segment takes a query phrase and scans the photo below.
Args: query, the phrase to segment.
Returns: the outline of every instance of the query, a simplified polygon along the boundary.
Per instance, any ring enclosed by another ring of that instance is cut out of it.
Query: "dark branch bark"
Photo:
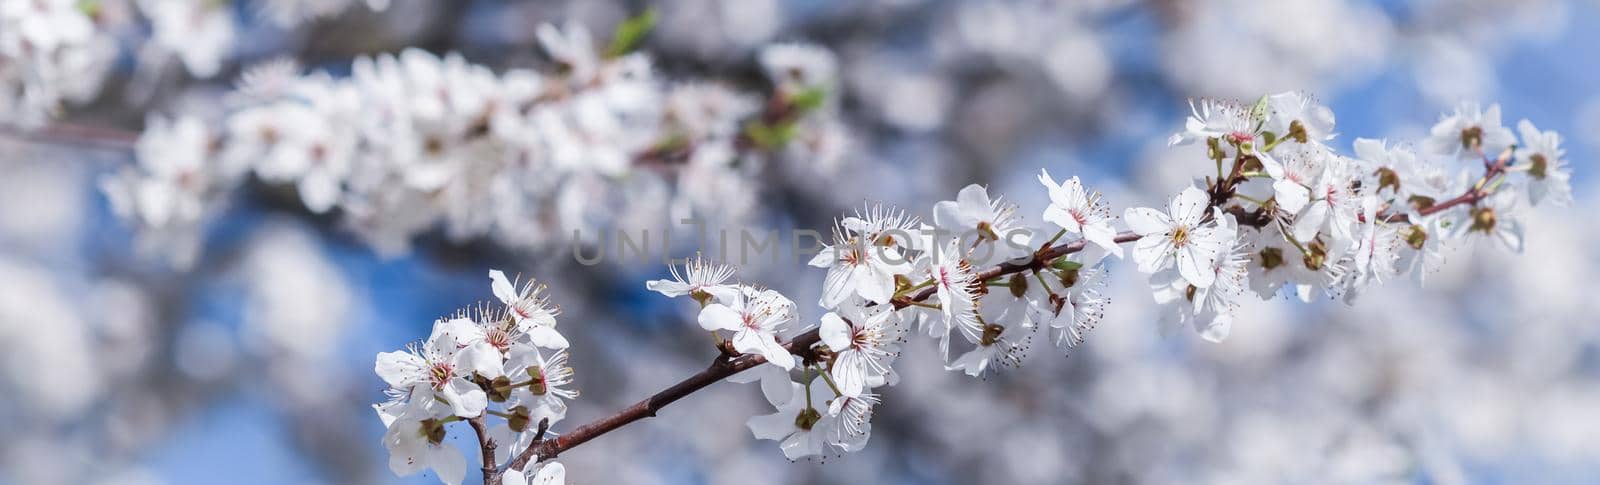
[[[500,485],[500,476],[495,467],[497,443],[489,437],[483,414],[468,420],[479,441],[482,465],[483,485]]]

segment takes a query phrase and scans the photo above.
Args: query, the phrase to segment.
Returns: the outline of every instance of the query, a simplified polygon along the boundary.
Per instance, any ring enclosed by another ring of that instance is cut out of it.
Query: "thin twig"
[[[36,128],[24,128],[13,124],[0,123],[0,137],[34,143],[54,144],[112,151],[128,151],[133,149],[139,137],[137,132],[114,128],[68,123],[56,123]]]

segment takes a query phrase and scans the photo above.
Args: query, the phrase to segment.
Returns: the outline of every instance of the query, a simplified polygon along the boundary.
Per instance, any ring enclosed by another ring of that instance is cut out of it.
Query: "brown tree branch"
[[[501,484],[500,475],[495,468],[497,443],[488,436],[484,415],[480,415],[468,420],[479,442],[481,456],[483,481],[484,485],[497,485]]]

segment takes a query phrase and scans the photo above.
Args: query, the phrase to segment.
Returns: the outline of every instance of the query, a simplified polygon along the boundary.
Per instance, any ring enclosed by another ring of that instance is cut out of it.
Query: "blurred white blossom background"
[[[1040,168],[1099,187],[1113,207],[1162,206],[1171,189],[1210,169],[1199,146],[1167,147],[1166,136],[1182,129],[1189,98],[1245,99],[1292,89],[1312,93],[1339,116],[1334,146],[1347,153],[1354,138],[1420,139],[1439,115],[1464,100],[1501,103],[1507,120],[1528,118],[1566,135],[1575,203],[1527,212],[1524,255],[1483,243],[1452,252],[1422,288],[1399,280],[1354,302],[1248,301],[1222,344],[1184,333],[1161,337],[1148,285],[1129,263],[1112,267],[1106,318],[1069,359],[1044,350],[981,381],[941,369],[936,344],[910,341],[866,449],[840,457],[791,463],[742,424],[771,408],[749,389],[722,383],[560,457],[574,483],[1104,483],[1587,482],[1600,471],[1600,302],[1588,296],[1600,268],[1593,157],[1600,138],[1600,66],[1589,60],[1600,4],[1584,0],[824,1],[742,0],[459,2],[404,0],[91,1],[0,0],[0,423],[0,483],[433,483],[433,477],[393,477],[370,404],[383,398],[371,357],[426,335],[435,318],[492,296],[482,281],[487,267],[540,278],[560,308],[583,399],[572,404],[568,424],[603,416],[702,368],[713,355],[690,310],[646,291],[642,283],[668,272],[658,261],[580,265],[571,255],[573,230],[664,228],[692,214],[724,227],[827,230],[834,216],[877,200],[922,213],[970,182],[1007,196],[1033,224],[1048,199],[1035,180]],[[824,273],[787,258],[746,264],[740,278],[814,302]],[[656,24],[628,50],[598,57],[646,9]],[[250,141],[298,143],[299,151],[269,150]],[[814,322],[823,311],[802,304],[801,320]],[[450,439],[470,451],[469,434]]]

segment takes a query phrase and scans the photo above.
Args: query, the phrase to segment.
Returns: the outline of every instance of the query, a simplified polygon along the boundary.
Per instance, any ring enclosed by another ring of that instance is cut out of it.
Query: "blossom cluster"
[[[349,77],[337,78],[320,71],[303,76],[291,61],[272,61],[248,70],[224,119],[210,125],[192,116],[153,120],[140,139],[137,165],[105,183],[119,214],[148,234],[178,233],[196,239],[207,220],[202,209],[217,206],[226,190],[250,174],[268,184],[290,186],[312,213],[338,212],[346,226],[385,253],[403,252],[416,234],[442,227],[453,241],[489,236],[512,247],[533,247],[631,218],[628,214],[741,216],[740,211],[754,205],[755,178],[767,158],[785,152],[810,159],[832,157],[801,136],[828,132],[827,95],[834,74],[831,53],[804,45],[773,45],[762,52],[761,61],[776,85],[772,99],[764,101],[715,82],[668,83],[654,75],[649,55],[614,45],[602,51],[581,25],[543,26],[537,37],[557,67],[552,73],[517,68],[498,75],[453,53],[442,58],[418,49],[355,60]],[[193,255],[182,244],[172,255],[180,263]],[[198,163],[174,174],[175,159]],[[129,197],[133,192],[152,192],[148,197]]]
[[[696,258],[674,280],[651,282],[650,288],[669,296],[692,295],[702,306],[698,322],[740,353],[760,355],[765,361],[757,370],[731,378],[741,382],[758,381],[777,413],[752,418],[748,425],[757,438],[777,440],[788,459],[858,450],[865,445],[882,388],[898,381],[893,365],[907,336],[921,333],[937,340],[947,369],[981,377],[994,366],[1018,365],[1040,330],[1064,352],[1081,344],[1105,312],[1108,300],[1102,292],[1109,257],[1124,257],[1120,243],[1132,243],[1127,256],[1148,279],[1154,301],[1166,309],[1162,330],[1191,326],[1203,338],[1218,342],[1228,335],[1235,310],[1249,293],[1266,299],[1288,292],[1307,300],[1318,293],[1348,299],[1405,272],[1420,278],[1437,267],[1444,244],[1470,238],[1491,238],[1520,251],[1522,229],[1515,210],[1518,201],[1561,204],[1570,201],[1569,172],[1557,134],[1538,130],[1528,120],[1518,124],[1522,142],[1500,123],[1499,108],[1464,105],[1438,122],[1420,152],[1380,140],[1356,139],[1354,158],[1333,152],[1333,113],[1298,92],[1266,96],[1252,106],[1211,100],[1197,102],[1184,131],[1172,137],[1172,144],[1203,143],[1219,174],[1180,189],[1165,208],[1129,207],[1121,217],[1129,230],[1117,232],[1106,203],[1076,177],[1058,182],[1046,172],[1039,176],[1052,202],[1039,214],[1049,227],[1028,227],[1015,207],[974,184],[934,207],[932,224],[877,206],[840,220],[833,241],[810,264],[826,269],[816,347],[793,346],[801,329],[792,301],[770,290],[729,282],[736,270]]]
[[[556,329],[558,309],[547,302],[544,286],[530,280],[519,285],[499,271],[490,271],[491,287],[499,303],[476,306],[436,322],[428,339],[399,351],[380,353],[374,369],[387,384],[389,400],[373,406],[387,429],[382,442],[390,453],[389,466],[394,473],[403,476],[430,469],[445,483],[460,484],[467,468],[463,453],[445,442],[448,424],[474,419],[480,425],[487,416],[501,417],[504,421],[483,431],[500,446],[493,465],[505,464],[533,444],[533,440],[566,415],[568,401],[578,397],[578,391],[570,388],[575,372],[568,366],[567,341]],[[504,473],[503,483],[563,483],[565,471],[559,463],[550,462]]]
[[[0,3],[0,119],[28,127],[40,125],[56,112],[63,102],[82,102],[93,96],[116,54],[116,44],[110,36],[97,29],[94,21],[76,0],[45,0],[35,1],[7,0]]]
[[[195,78],[211,78],[220,73],[236,42],[237,10],[230,2],[202,0],[6,0],[0,3],[0,118],[25,128],[38,128],[57,115],[64,103],[82,103],[94,98],[119,55],[118,40],[131,32],[148,32],[148,38],[135,51],[140,78],[147,83],[158,77],[173,60]],[[332,16],[351,8],[358,0],[303,1],[299,0],[259,0],[254,2],[261,15],[281,27],[292,27],[309,20]],[[387,9],[388,0],[364,0],[371,10]]]
[[[872,417],[886,389],[900,381],[894,367],[907,338],[920,334],[938,342],[945,369],[981,378],[997,367],[1019,365],[1039,332],[1064,352],[1081,345],[1106,312],[1105,274],[1112,259],[1131,258],[1166,316],[1162,330],[1191,326],[1206,341],[1227,338],[1236,309],[1247,294],[1266,299],[1286,292],[1307,300],[1320,294],[1347,300],[1405,273],[1420,279],[1439,265],[1443,245],[1478,238],[1492,239],[1520,252],[1522,231],[1517,205],[1570,203],[1569,170],[1558,136],[1522,120],[1516,134],[1501,125],[1499,107],[1464,104],[1438,121],[1418,150],[1381,140],[1356,139],[1354,157],[1336,153],[1333,112],[1298,92],[1268,95],[1251,105],[1212,100],[1194,102],[1184,130],[1170,138],[1171,145],[1201,143],[1216,173],[1181,188],[1164,209],[1132,206],[1123,212],[1121,232],[1105,200],[1075,177],[1060,182],[1043,170],[1038,177],[1051,201],[1039,214],[1045,226],[1029,225],[1016,206],[974,184],[934,206],[931,223],[884,206],[870,206],[838,221],[831,241],[809,263],[825,270],[816,326],[804,324],[797,303],[777,291],[737,281],[737,268],[697,256],[645,287],[668,297],[688,297],[699,304],[698,325],[712,334],[723,357],[751,364],[727,377],[732,382],[756,382],[776,412],[751,418],[747,426],[756,438],[775,441],[789,460],[861,450],[870,438]],[[445,349],[415,360],[412,382],[391,377],[381,356],[379,371],[396,388],[429,378],[433,416],[475,416],[497,380],[519,361],[478,346],[482,318],[442,321],[427,347]],[[519,294],[496,290],[513,307]],[[453,345],[433,342],[440,338],[456,338]]]

